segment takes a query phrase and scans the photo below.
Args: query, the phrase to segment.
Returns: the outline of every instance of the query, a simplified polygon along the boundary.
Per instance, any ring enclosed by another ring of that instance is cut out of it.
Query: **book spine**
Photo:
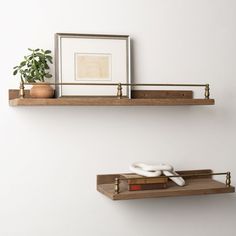
[[[131,191],[136,191],[149,190],[162,189],[167,188],[167,187],[166,183],[162,183],[164,184],[129,184],[128,186],[128,190]]]
[[[167,177],[162,177],[164,178],[153,178],[137,179],[130,179],[128,180],[128,184],[142,184],[140,185],[144,184],[142,185],[147,184],[160,184],[167,183],[168,179]]]

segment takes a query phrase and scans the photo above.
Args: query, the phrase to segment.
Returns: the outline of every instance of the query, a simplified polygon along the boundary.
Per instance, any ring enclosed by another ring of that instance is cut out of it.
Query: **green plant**
[[[50,50],[36,49],[29,49],[31,48],[27,49],[32,53],[29,55],[24,57],[24,59],[19,65],[14,67],[13,70],[13,75],[17,75],[19,72],[21,79],[21,81],[29,82],[30,83],[38,81],[43,82],[45,81],[45,78],[51,78],[52,76],[49,72],[49,63],[53,64],[52,63],[52,59],[51,52]]]

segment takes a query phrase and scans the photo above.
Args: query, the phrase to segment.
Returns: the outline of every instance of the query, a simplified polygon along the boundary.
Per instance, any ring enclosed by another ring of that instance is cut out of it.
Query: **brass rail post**
[[[226,186],[229,187],[230,187],[231,183],[231,173],[229,172],[227,172],[226,177]]]
[[[120,82],[117,87],[117,98],[120,99],[122,98],[122,86]]]
[[[115,194],[119,194],[119,189],[120,191],[119,186],[120,182],[119,178],[115,178]]]
[[[25,89],[24,85],[24,81],[22,80],[20,83],[19,97],[19,98],[23,99],[25,95],[24,87]]]
[[[205,89],[205,99],[209,99],[210,95],[210,89],[209,84],[206,84]]]

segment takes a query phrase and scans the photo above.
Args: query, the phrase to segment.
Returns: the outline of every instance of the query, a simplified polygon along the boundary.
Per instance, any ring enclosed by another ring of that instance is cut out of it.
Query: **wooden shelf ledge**
[[[38,99],[28,98],[20,99],[19,98],[10,100],[9,101],[10,106],[165,106],[188,105],[214,105],[214,99],[130,99],[124,98],[120,99],[114,98],[69,98],[47,99]]]
[[[26,90],[26,97],[22,99],[18,97],[18,90],[9,90],[9,105],[12,106],[162,106],[195,105],[214,105],[215,102],[214,99],[194,99],[192,96],[192,91],[155,91],[154,96],[152,93],[148,92],[145,93],[142,91],[143,98],[140,97],[141,93],[135,93],[136,96],[130,99],[124,97],[120,99],[116,97],[66,97],[46,99],[42,99],[30,98],[28,93]]]
[[[121,185],[120,192],[119,194],[115,194],[114,187],[115,178],[119,178],[122,174],[113,174],[109,175],[97,175],[97,190],[109,198],[113,200],[124,200],[135,199],[154,198],[176,196],[186,196],[197,195],[214,194],[227,193],[231,193],[235,192],[235,187],[231,186],[227,187],[225,183],[220,182],[213,179],[212,176],[198,177],[185,177],[186,185],[182,187],[178,186],[171,181],[170,180],[168,184],[168,188],[164,189],[153,190],[135,191],[128,191],[125,187]],[[212,170],[196,170],[192,171],[178,171],[178,173],[183,175],[186,174],[203,174],[212,173]]]

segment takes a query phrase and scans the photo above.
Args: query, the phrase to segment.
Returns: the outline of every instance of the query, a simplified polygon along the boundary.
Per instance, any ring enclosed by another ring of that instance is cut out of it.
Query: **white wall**
[[[0,46],[1,57],[0,116],[0,236],[67,236],[82,235],[89,236],[128,235],[132,236],[155,235],[192,235],[227,235],[232,236],[236,234],[235,221],[236,200],[234,194],[124,201],[113,202],[96,191],[95,174],[127,171],[130,163],[137,160],[163,161],[172,163],[177,169],[211,168],[217,171],[232,171],[232,183],[236,184],[235,150],[236,114],[236,66],[236,2],[232,0],[114,0],[63,0],[59,1],[33,0],[9,1],[0,2],[1,41]],[[133,38],[133,79],[137,82],[211,83],[212,95],[216,100],[216,105],[207,107],[43,107],[14,108],[8,106],[8,89],[18,87],[18,80],[12,76],[12,67],[16,65],[27,51],[28,47],[53,49],[53,34],[57,32],[128,34]]]

